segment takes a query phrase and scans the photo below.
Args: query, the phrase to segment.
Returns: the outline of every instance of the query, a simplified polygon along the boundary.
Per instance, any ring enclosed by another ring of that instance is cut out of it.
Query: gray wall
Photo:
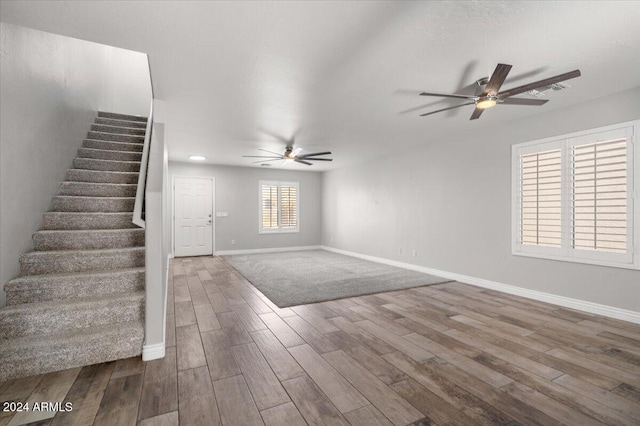
[[[219,251],[285,247],[319,245],[321,233],[321,173],[246,167],[225,166],[178,162],[169,162],[169,171],[171,176],[196,176],[215,177],[215,212],[229,212],[228,217],[216,217],[215,230],[215,250]],[[300,182],[300,233],[267,234],[258,234],[259,201],[258,195],[259,180],[279,180]],[[235,245],[231,245],[231,240],[235,240]]]
[[[72,161],[99,109],[141,114],[147,114],[151,100],[146,55],[12,25],[1,23],[0,118],[0,286],[19,274],[19,255],[32,249],[31,235],[41,227],[43,212],[47,211],[67,168],[71,167]],[[131,80],[144,75],[143,68],[147,70],[145,91],[133,90]],[[5,305],[5,293],[0,289],[0,307]],[[126,62],[126,76],[117,70]],[[146,106],[140,100],[146,97]]]
[[[640,87],[586,104],[534,116],[491,131],[435,140],[425,139],[422,146],[357,166],[323,173],[322,243],[327,246],[428,267],[634,311],[640,311],[640,271],[513,256],[511,252],[511,145],[518,143],[640,118]],[[473,123],[462,123],[469,130]],[[413,258],[412,250],[417,250],[417,256]]]

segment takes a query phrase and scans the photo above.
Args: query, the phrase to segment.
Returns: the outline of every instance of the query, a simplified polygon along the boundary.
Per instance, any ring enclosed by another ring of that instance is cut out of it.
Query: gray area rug
[[[367,261],[322,250],[223,256],[225,260],[237,270],[276,305],[281,308],[285,307],[403,289],[446,282],[451,280],[427,274]]]

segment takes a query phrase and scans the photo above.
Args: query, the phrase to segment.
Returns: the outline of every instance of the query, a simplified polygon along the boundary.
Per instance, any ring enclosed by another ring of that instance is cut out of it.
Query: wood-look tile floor
[[[640,326],[453,282],[431,286],[281,309],[274,305],[219,257],[181,258],[172,262],[169,291],[166,358],[146,363],[135,358],[57,372],[0,384],[0,401],[72,401],[73,411],[53,413],[0,413],[0,426],[29,423],[59,425],[254,425],[401,425],[412,424],[465,425],[551,425],[640,424]]]

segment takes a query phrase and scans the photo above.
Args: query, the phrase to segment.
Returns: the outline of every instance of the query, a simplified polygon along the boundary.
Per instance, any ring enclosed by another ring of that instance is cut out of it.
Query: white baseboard
[[[163,338],[162,342],[148,345],[143,345],[142,352],[142,361],[149,361],[163,358],[165,355],[166,329],[167,306],[168,292],[169,265],[169,261],[174,257],[170,254],[167,254],[167,266],[164,274],[165,282],[164,307],[163,308],[163,330],[162,332]]]
[[[516,286],[446,271],[362,254],[358,253],[334,248],[326,246],[321,246],[322,249],[329,251],[370,261],[434,275],[472,285],[506,293],[544,302],[585,312],[604,316],[630,322],[636,324],[640,324],[640,312],[633,311],[566,297],[538,291],[528,289]]]
[[[165,355],[165,342],[149,345],[143,345],[142,352],[142,361],[149,361],[163,358]]]
[[[322,246],[296,246],[294,247],[288,247],[270,248],[256,249],[234,250],[229,250],[217,251],[213,254],[218,255],[232,255],[249,254],[266,253],[285,252],[294,251],[317,250],[322,248]]]

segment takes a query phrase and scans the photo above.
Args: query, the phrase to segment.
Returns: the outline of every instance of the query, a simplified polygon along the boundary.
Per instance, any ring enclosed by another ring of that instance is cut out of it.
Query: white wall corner
[[[434,275],[464,283],[548,303],[585,312],[604,316],[633,323],[640,324],[640,312],[623,309],[581,300],[528,289],[516,286],[446,271],[362,254],[325,246],[320,247],[325,250],[374,262]]]
[[[165,342],[149,345],[143,345],[142,352],[142,361],[149,361],[163,358],[165,355]]]

